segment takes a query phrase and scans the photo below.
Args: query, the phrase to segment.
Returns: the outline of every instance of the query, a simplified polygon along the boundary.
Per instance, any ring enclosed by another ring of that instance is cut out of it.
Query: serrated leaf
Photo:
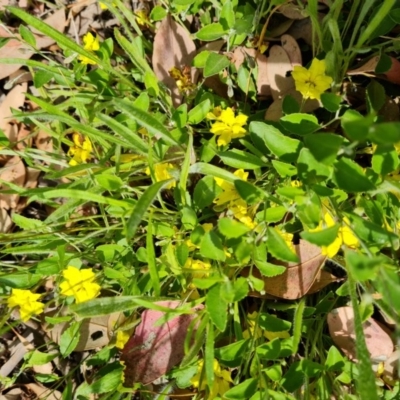
[[[61,355],[65,358],[67,356],[73,352],[79,341],[81,322],[72,322],[70,326],[61,334],[59,346]]]
[[[266,244],[268,249],[268,252],[275,257],[280,260],[290,262],[297,262],[299,261],[298,257],[288,246],[283,238],[275,229],[268,227]]]

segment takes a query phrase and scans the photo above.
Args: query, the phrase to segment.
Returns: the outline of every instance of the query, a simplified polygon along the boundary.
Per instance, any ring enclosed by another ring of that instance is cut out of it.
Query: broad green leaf
[[[211,107],[211,103],[209,99],[206,99],[199,104],[197,105],[189,111],[188,115],[188,119],[189,123],[193,124],[197,124],[204,120]]]
[[[288,177],[293,176],[297,174],[297,168],[294,166],[290,164],[286,163],[276,160],[272,160],[272,163],[274,167],[278,173],[281,177]]]
[[[324,164],[317,161],[309,149],[305,148],[302,148],[299,155],[297,162],[298,171],[298,175],[300,179],[303,183],[310,184],[315,184],[320,182],[324,180],[329,177],[332,169]]]
[[[334,173],[333,177],[334,181],[339,188],[344,190],[349,193],[358,192],[362,192],[369,191],[375,189],[375,185],[366,177],[362,169],[358,164],[351,160],[343,157],[334,164]]]
[[[235,23],[235,15],[232,2],[231,0],[227,0],[224,4],[221,11],[219,20],[224,29],[229,30],[229,29],[234,28],[233,27]]]
[[[367,92],[366,90],[367,98],[367,106],[370,113],[378,113],[381,109],[385,103],[386,99],[385,89],[382,85],[375,80],[371,80],[371,81],[367,86]]]
[[[202,51],[195,56],[193,60],[192,65],[197,68],[204,68],[206,64],[206,62],[210,54],[210,51],[206,50]]]
[[[79,341],[80,335],[81,322],[74,321],[70,325],[61,335],[60,340],[59,346],[61,355],[65,358],[73,351],[77,345]]]
[[[293,392],[298,389],[303,385],[304,381],[304,373],[301,367],[301,362],[297,361],[292,363],[286,373],[282,379],[280,383],[284,389],[289,392]]]
[[[238,179],[234,174],[222,168],[220,168],[210,164],[200,162],[192,165],[189,170],[189,173],[198,173],[206,175],[209,175],[223,179],[231,183]]]
[[[225,330],[227,322],[227,308],[228,304],[224,301],[223,301],[220,293],[221,291],[221,284],[216,284],[209,289],[206,295],[205,306],[206,304],[206,310],[209,315],[211,320],[218,329],[222,332]]]
[[[136,231],[144,216],[146,212],[151,205],[154,201],[161,189],[168,184],[172,180],[162,180],[164,181],[157,182],[148,187],[145,191],[140,197],[136,204],[134,209],[127,223],[126,230],[126,236],[129,241],[134,235],[135,235]]]
[[[284,116],[280,119],[280,124],[289,132],[293,133],[297,135],[303,136],[319,130],[320,126],[317,119],[314,115],[301,113],[293,113],[288,115]]]
[[[255,84],[250,71],[249,70],[243,63],[239,68],[238,70],[237,79],[237,83],[240,89],[247,95],[251,97],[255,95],[257,91],[256,88]]]
[[[259,317],[259,323],[260,327],[270,332],[279,332],[288,331],[292,328],[292,323],[288,321],[279,318],[273,315],[265,313],[261,313]]]
[[[384,259],[381,257],[370,257],[354,251],[349,250],[345,252],[346,265],[351,271],[353,277],[358,281],[362,282],[375,279],[380,266],[384,263]]]
[[[276,338],[271,341],[267,343],[261,345],[256,348],[256,352],[257,354],[261,359],[272,360],[279,358],[281,348],[280,345],[280,339]]]
[[[193,202],[199,209],[203,209],[208,206],[212,204],[214,199],[223,191],[217,184],[215,180],[212,176],[206,176],[199,180],[194,190],[193,197]]]
[[[197,39],[204,41],[213,41],[220,38],[224,36],[227,32],[220,23],[212,23],[209,25],[205,26],[199,30],[196,34]]]
[[[284,216],[287,212],[287,208],[283,206],[273,206],[257,213],[257,218],[268,222],[277,222],[281,221]]]
[[[300,106],[296,99],[293,96],[289,95],[285,95],[283,99],[282,106],[282,110],[285,115],[287,115],[300,112]]]
[[[340,352],[339,351],[335,346],[331,346],[328,352],[328,354],[325,363],[325,368],[330,371],[342,371],[344,366],[344,359]]]
[[[45,353],[44,353],[38,350],[34,350],[31,352],[26,354],[24,357],[27,361],[25,365],[27,368],[35,366],[43,365],[51,361],[55,358],[57,357],[57,353],[51,353],[53,354]]]
[[[95,178],[98,184],[105,189],[109,191],[116,191],[120,189],[124,184],[123,180],[117,176],[109,174],[104,173],[100,175],[97,175]]]
[[[214,52],[211,52],[206,60],[204,68],[204,77],[209,77],[215,75],[216,75],[221,71],[228,67],[231,63],[229,59],[224,55],[219,54]]]
[[[399,156],[393,145],[378,145],[376,148],[372,157],[372,169],[378,174],[382,175],[386,175],[394,171],[398,168],[399,164]]]
[[[41,274],[36,274],[32,273],[28,272],[5,273],[7,274],[0,275],[0,284],[13,288],[26,289],[30,288],[37,284],[43,277]]]
[[[322,93],[321,96],[321,101],[323,105],[324,108],[331,112],[335,112],[339,110],[342,99],[341,97],[333,93]]]
[[[262,122],[256,122],[252,121],[249,128],[252,138],[253,135],[262,140],[267,148],[282,161],[287,162],[291,162],[296,161],[299,152],[302,146],[301,142],[299,140],[288,137],[284,135],[275,127]]]
[[[251,170],[266,166],[266,163],[256,156],[250,153],[244,151],[242,150],[234,149],[232,150],[226,151],[219,154],[219,156],[224,163],[224,164],[234,168],[239,169]]]
[[[261,274],[266,277],[272,277],[277,276],[282,274],[286,271],[286,267],[283,266],[270,263],[264,260],[255,259],[254,262]]]
[[[343,141],[342,137],[338,135],[329,133],[319,133],[317,134],[311,134],[306,136],[304,140],[307,147],[310,151],[316,160],[326,165],[332,165],[336,159],[339,150]]]
[[[260,199],[265,197],[265,195],[263,191],[251,183],[249,182],[238,179],[237,178],[234,182],[235,187],[240,196],[249,204],[252,204],[260,200]]]
[[[391,69],[392,65],[392,61],[391,57],[384,53],[382,53],[377,64],[375,68],[375,73],[378,74],[383,74],[387,72]],[[393,12],[397,11],[398,13],[400,10],[400,9],[395,9],[397,10],[392,10]]]
[[[198,221],[196,213],[193,209],[188,206],[184,206],[181,210],[181,220],[183,225],[185,229],[189,230],[193,230],[197,225]]]
[[[225,251],[224,251],[221,239],[219,237],[215,232],[211,231],[205,233],[201,241],[200,246],[200,253],[203,257],[219,261],[225,261],[226,257]]]
[[[283,238],[275,229],[268,227],[266,244],[268,249],[268,251],[271,255],[280,260],[290,262],[299,262],[298,257],[288,246]]]
[[[250,378],[236,385],[224,393],[224,398],[230,400],[238,400],[249,399],[255,393],[257,389],[259,384],[259,380],[255,378]]]
[[[244,299],[248,295],[249,289],[247,280],[243,277],[238,277],[233,283],[233,290],[234,294],[233,298],[233,302],[237,302]]]
[[[164,18],[166,17],[167,13],[166,9],[163,7],[159,5],[155,5],[157,6],[153,7],[149,16],[149,18],[153,21],[160,21]]]
[[[156,137],[160,136],[167,144],[180,146],[180,144],[172,137],[170,133],[161,122],[160,122],[149,113],[142,110],[124,99],[114,98],[113,101],[116,107],[129,117],[134,119],[137,123],[146,128],[151,135]]]
[[[243,360],[242,356],[243,357],[248,350],[248,347],[251,341],[247,339],[248,340],[241,340],[225,346],[215,349],[215,354],[218,359],[224,364],[232,368],[240,366]]]
[[[383,144],[381,145],[390,144],[395,144],[400,142],[400,122],[388,122],[384,123],[378,123],[373,125],[369,127],[368,139],[377,144]]]
[[[337,224],[333,226],[320,231],[312,232],[308,232],[304,231],[300,233],[301,237],[309,242],[318,246],[329,246],[337,237],[340,226]]]
[[[368,134],[368,130],[373,123],[374,116],[363,117],[358,111],[352,109],[348,109],[342,117],[341,122],[342,127],[349,138],[353,140],[359,141],[363,141],[367,138]]]
[[[222,218],[218,220],[218,227],[220,231],[225,237],[229,239],[232,238],[237,238],[242,236],[251,230],[247,226],[240,222],[229,218]]]

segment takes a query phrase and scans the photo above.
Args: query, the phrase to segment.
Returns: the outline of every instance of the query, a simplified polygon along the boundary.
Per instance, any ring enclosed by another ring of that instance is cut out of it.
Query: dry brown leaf
[[[383,379],[386,381],[389,380],[391,381],[400,379],[399,378],[399,370],[398,372],[400,354],[400,350],[395,350],[385,362],[384,365]]]
[[[29,383],[24,385],[27,389],[35,394],[37,399],[56,400],[60,400],[62,397],[62,393],[57,390],[48,388],[39,384],[35,383]]]
[[[289,58],[285,50],[281,46],[273,45],[270,50],[268,59],[267,70],[268,81],[270,85],[271,89],[271,93],[274,100],[276,100],[280,98],[290,90],[295,87],[293,78],[290,76],[288,77],[286,76],[288,72],[293,70],[293,68]]]
[[[302,7],[297,4],[293,3],[287,3],[289,4],[284,4],[280,6],[279,11],[282,14],[286,17],[293,20],[302,20],[308,17],[306,10]]]
[[[9,0],[0,0],[0,11],[3,11],[6,6],[11,5],[10,3],[9,5]]]
[[[327,321],[330,335],[335,345],[339,347],[348,358],[354,361],[357,361],[355,345],[356,336],[354,326],[354,313],[352,307],[342,307],[331,311],[327,317]],[[393,343],[389,335],[380,326],[374,319],[370,318],[363,324],[364,333],[367,347],[372,359],[376,362],[388,359],[393,351]]]
[[[284,96],[291,95],[297,102],[300,105],[302,101],[302,95],[297,91],[293,88],[283,95],[283,97],[274,101],[269,107],[266,112],[265,116],[265,120],[274,121],[278,121],[283,116],[282,105]],[[305,113],[310,113],[320,107],[319,101],[314,99],[307,99],[303,105],[302,110]]]
[[[268,36],[267,39],[270,38],[275,38],[279,37],[283,34],[287,32],[294,22],[294,20],[290,19],[288,19],[277,26],[271,29],[271,31]]]
[[[3,130],[5,135],[9,141],[13,143],[17,141],[17,134],[18,134],[11,123],[12,112],[11,109],[17,109],[24,105],[25,97],[27,89],[27,82],[17,85],[8,93],[6,97],[0,105],[0,129]]]
[[[347,71],[347,75],[361,75],[374,76],[375,69],[379,61],[380,57],[381,56],[376,56],[374,57],[373,57],[364,64],[361,66],[355,69]]]
[[[169,15],[163,19],[155,36],[154,40],[152,62],[154,71],[159,80],[167,86],[171,91],[174,106],[179,106],[182,97],[174,79],[170,76],[169,72],[173,67],[182,68],[185,66],[190,66],[193,58],[196,51],[196,47],[188,32]]]
[[[30,136],[31,132],[31,128],[24,124],[20,124],[20,128],[17,137],[17,143],[16,148],[19,150],[24,150],[26,147],[31,148],[32,146],[32,136]]]
[[[39,131],[35,139],[35,142],[36,148],[42,151],[46,152],[53,153],[54,149],[53,146],[52,137],[47,133],[43,130],[39,130]]]
[[[253,274],[258,278],[263,280],[265,284],[264,289],[265,293],[277,297],[291,300],[300,298],[308,293],[314,282],[321,268],[325,261],[326,256],[322,255],[319,247],[300,239],[299,245],[295,245],[296,252],[300,261],[299,263],[285,263],[277,261],[275,264],[282,265],[288,268],[283,274],[273,277],[265,277],[254,267]]]
[[[0,233],[6,233],[10,230],[13,225],[13,223],[9,214],[7,210],[3,208],[0,208]]]
[[[20,157],[16,156],[8,160],[2,169],[0,173],[0,179],[6,182],[12,183],[21,187],[23,187],[26,179],[26,170],[24,165]],[[19,200],[19,194],[8,194],[0,193],[0,208],[3,208],[7,210],[16,208]],[[6,190],[8,185],[0,183],[0,189]]]
[[[271,90],[270,85],[268,79],[268,67],[267,63],[268,61],[266,56],[256,51],[255,49],[240,46],[235,49],[233,56],[233,61],[237,70],[244,61],[245,59],[245,53],[256,61],[258,67],[257,90],[257,94],[263,97],[267,97],[271,95]]]
[[[16,387],[7,392],[7,394],[3,395],[0,394],[0,400],[19,400],[23,399],[23,397],[24,393],[20,387]]]
[[[22,43],[18,40],[11,38],[4,46],[0,48],[0,59],[13,58],[29,59],[34,53],[31,51],[29,46]],[[50,16],[44,21],[54,28],[63,32],[65,25],[65,12],[63,8]],[[0,70],[0,80],[9,76],[14,72],[21,68],[21,64],[2,64]],[[37,45],[39,49],[47,47],[55,42],[54,40],[35,33]],[[7,30],[0,26],[0,38],[8,38],[10,35]],[[20,37],[17,33],[11,36]]]
[[[334,275],[323,269],[318,272],[318,273],[311,287],[307,293],[307,294],[311,294],[316,293],[318,292],[331,283],[335,282],[339,282],[343,280],[343,278],[339,278]]]
[[[306,18],[304,19],[295,21],[287,32],[290,35],[296,39],[296,40],[303,39],[308,45],[313,46],[312,24],[310,18]]]
[[[283,48],[286,52],[288,56],[293,67],[297,65],[302,66],[302,57],[300,48],[296,40],[290,35],[286,34],[281,36],[281,43]]]

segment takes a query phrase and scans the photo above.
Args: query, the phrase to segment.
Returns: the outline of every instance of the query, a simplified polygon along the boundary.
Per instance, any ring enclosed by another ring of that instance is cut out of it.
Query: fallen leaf
[[[152,61],[153,69],[158,79],[168,87],[171,91],[174,106],[179,106],[181,99],[181,95],[174,79],[170,76],[169,72],[173,67],[180,68],[191,65],[196,49],[196,47],[188,32],[169,15],[163,19],[156,33],[154,40]]]
[[[165,316],[165,312],[150,310],[145,310],[142,314],[141,321],[134,334],[125,346],[121,355],[121,359],[125,364],[125,377],[124,386],[131,387],[136,383],[148,384],[167,373],[172,367],[180,363],[184,356],[184,342],[189,327],[193,320],[197,317],[197,313],[180,315],[171,319],[167,322],[161,325],[155,324],[159,319]],[[164,301],[155,303],[155,304],[173,309],[177,308],[182,303],[179,301]],[[204,305],[199,305],[191,310],[198,311],[204,308]]]
[[[37,399],[55,400],[59,400],[62,399],[62,393],[57,390],[48,388],[42,385],[35,383],[29,383],[24,385],[25,387],[35,394]]]
[[[330,335],[333,341],[343,352],[350,360],[357,361],[356,349],[355,344],[356,338],[354,326],[354,313],[352,307],[343,307],[332,310],[327,317],[327,321]],[[377,362],[387,360],[393,352],[393,343],[389,335],[380,326],[374,319],[370,318],[363,324],[364,332],[367,348],[373,361]]]
[[[27,88],[27,82],[20,84],[16,85],[7,95],[3,101],[0,105],[0,130],[3,130],[6,137],[12,143],[16,142],[18,133],[11,123],[12,121],[12,113],[11,109],[18,109],[24,105]]]
[[[322,255],[319,247],[300,239],[300,244],[295,245],[296,254],[298,255],[300,262],[296,263],[293,262],[287,263],[276,261],[275,264],[282,265],[287,268],[283,274],[273,277],[264,277],[257,268],[253,268],[253,275],[258,278],[264,280],[264,292],[270,295],[277,297],[291,300],[300,298],[308,293],[316,279],[320,270],[326,259],[326,256]],[[248,274],[249,272],[244,271],[244,274]]]
[[[275,45],[270,48],[267,66],[267,73],[268,81],[270,85],[271,89],[271,93],[274,100],[276,100],[280,98],[290,90],[295,87],[293,78],[291,76],[287,77],[287,73],[293,70],[293,68],[289,58],[285,50],[280,46]]]
[[[308,17],[307,12],[304,8],[304,7],[297,5],[299,4],[291,3],[287,3],[289,4],[284,4],[279,7],[279,12],[285,16],[286,17],[293,20],[302,20]]]
[[[294,20],[290,19],[288,19],[283,22],[279,24],[279,25],[271,29],[271,31],[268,36],[267,39],[270,38],[274,38],[279,37],[283,34],[287,32],[294,22]]]
[[[334,282],[339,282],[344,280],[343,278],[339,278],[334,275],[323,269],[319,270],[314,282],[308,291],[307,294],[311,294],[319,292],[321,290],[328,285]]]
[[[0,233],[6,233],[10,230],[13,225],[13,223],[9,214],[6,209],[2,208],[0,208]]]
[[[30,136],[31,132],[31,128],[24,124],[19,124],[19,129],[17,137],[17,141],[16,148],[19,150],[24,150],[27,146],[29,149],[32,145],[32,136]]]
[[[22,161],[19,156],[15,156],[10,159],[7,162],[3,167],[0,173],[0,179],[3,181],[12,183],[21,187],[23,187],[26,179],[26,170],[24,165]],[[19,194],[8,194],[0,193],[0,208],[3,208],[7,210],[16,208],[20,197]],[[0,184],[0,189],[7,190],[8,188],[5,183]]]
[[[313,45],[312,22],[308,16],[307,18],[300,20],[295,21],[287,32],[287,33],[293,37],[297,40],[302,39],[309,45],[312,47]]]
[[[53,28],[62,33],[64,31],[66,24],[66,20],[65,9],[61,8],[55,12],[43,21]],[[55,40],[49,37],[42,35],[40,32],[33,28],[31,28],[33,33],[35,34],[37,47],[40,49],[46,48],[55,43]]]
[[[386,381],[395,381],[399,379],[399,372],[398,370],[399,366],[400,350],[396,349],[385,362],[384,365],[383,379]]]
[[[255,59],[256,63],[258,67],[257,88],[257,94],[263,97],[267,97],[271,95],[271,90],[268,78],[268,60],[266,56],[259,53],[256,49],[239,46],[235,50],[233,54],[233,61],[237,70],[241,64],[242,65],[245,59],[245,53],[251,58]]]
[[[286,52],[293,67],[297,65],[302,66],[302,57],[300,48],[296,40],[290,35],[286,34],[281,36],[281,43],[283,48]]]

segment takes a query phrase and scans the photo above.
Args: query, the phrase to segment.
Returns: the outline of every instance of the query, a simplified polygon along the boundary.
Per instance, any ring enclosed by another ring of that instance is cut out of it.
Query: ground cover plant
[[[136,3],[115,0],[69,3],[51,2],[1,6],[0,47],[1,79],[0,118],[1,303],[0,376],[3,398],[94,399],[399,399],[398,362],[400,294],[399,263],[400,197],[399,173],[400,131],[400,88],[399,37],[400,1],[288,0],[178,0]]]

